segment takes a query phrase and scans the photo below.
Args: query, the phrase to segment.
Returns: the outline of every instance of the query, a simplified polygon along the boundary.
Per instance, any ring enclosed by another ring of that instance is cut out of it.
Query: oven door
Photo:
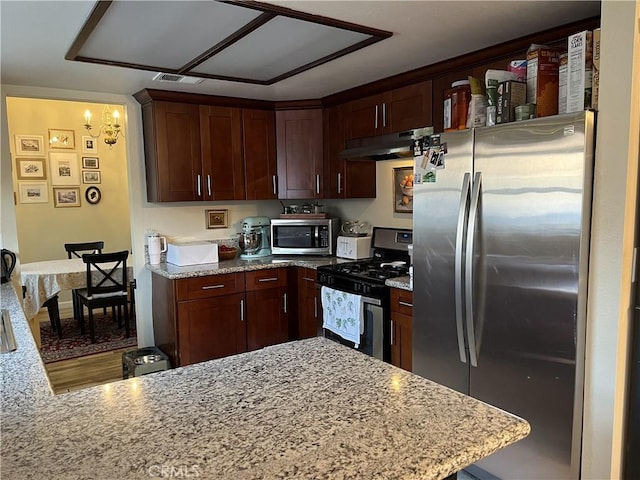
[[[384,301],[376,298],[363,297],[364,332],[361,336],[360,344],[357,350],[386,362],[390,362],[391,356],[390,342],[387,340],[390,335],[390,325],[389,316]],[[330,330],[323,329],[325,337],[332,340],[347,346],[354,348],[355,344],[352,342],[344,339]]]

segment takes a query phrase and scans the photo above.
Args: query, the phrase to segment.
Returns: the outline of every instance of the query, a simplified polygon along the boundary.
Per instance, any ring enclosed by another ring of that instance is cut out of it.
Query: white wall
[[[582,478],[597,480],[622,478],[621,463],[624,445],[624,407],[630,322],[632,318],[632,294],[631,273],[636,211],[638,168],[638,143],[640,136],[640,39],[637,31],[640,19],[640,6],[638,2],[605,0],[602,4],[602,18],[600,100],[597,127],[595,174],[589,285],[582,471]]]

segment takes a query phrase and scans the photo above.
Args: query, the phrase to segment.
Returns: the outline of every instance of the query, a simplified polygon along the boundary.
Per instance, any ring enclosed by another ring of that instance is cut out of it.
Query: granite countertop
[[[413,287],[410,276],[401,276],[403,277],[398,277],[386,280],[385,283],[388,286],[395,288],[404,289],[402,290],[412,291]]]
[[[179,266],[165,262],[156,265],[146,264],[145,267],[152,272],[173,280],[184,278],[233,273],[274,268],[293,266],[309,268],[315,269],[319,266],[348,262],[353,261],[331,256],[303,256],[299,255],[285,256],[278,255],[260,258],[253,260],[244,260],[239,258],[214,263],[186,266]]]
[[[180,474],[184,477],[250,479],[294,478],[299,479],[435,479],[444,477],[528,435],[530,428],[526,421],[410,373],[323,338],[286,343],[251,352],[55,396],[49,391],[46,374],[12,287],[2,285],[2,307],[10,310],[19,350],[0,356],[2,371],[2,479],[50,478],[81,479],[146,478]]]

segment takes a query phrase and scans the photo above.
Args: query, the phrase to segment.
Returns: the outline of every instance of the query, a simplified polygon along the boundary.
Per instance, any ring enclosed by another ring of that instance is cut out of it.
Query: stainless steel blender
[[[242,232],[238,234],[238,244],[242,252],[239,258],[247,260],[264,257],[271,255],[270,241],[269,234],[271,221],[269,217],[259,216],[261,217],[247,217],[242,220]]]

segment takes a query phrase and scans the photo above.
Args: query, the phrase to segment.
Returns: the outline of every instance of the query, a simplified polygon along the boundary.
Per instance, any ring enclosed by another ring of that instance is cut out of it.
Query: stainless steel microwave
[[[271,250],[273,255],[335,255],[336,241],[339,232],[340,224],[340,218],[311,219],[285,219],[280,218],[271,220]]]

